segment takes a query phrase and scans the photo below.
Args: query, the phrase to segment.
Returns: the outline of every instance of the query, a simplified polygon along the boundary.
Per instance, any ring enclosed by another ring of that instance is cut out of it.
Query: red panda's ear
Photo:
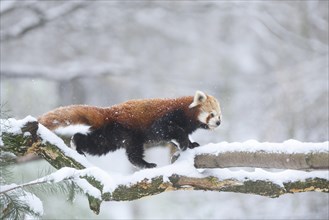
[[[202,103],[206,101],[207,97],[206,94],[201,91],[196,91],[193,101],[189,106],[189,108],[192,108],[197,106]]]

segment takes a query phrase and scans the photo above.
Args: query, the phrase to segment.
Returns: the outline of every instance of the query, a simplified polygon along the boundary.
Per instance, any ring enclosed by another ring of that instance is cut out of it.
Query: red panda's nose
[[[222,123],[221,122],[220,120],[216,122],[217,127],[218,126]]]

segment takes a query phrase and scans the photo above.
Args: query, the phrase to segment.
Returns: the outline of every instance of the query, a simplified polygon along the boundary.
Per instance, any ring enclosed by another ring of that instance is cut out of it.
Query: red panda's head
[[[198,108],[199,110],[198,119],[201,123],[205,124],[207,128],[212,129],[214,129],[220,125],[221,121],[221,116],[222,118],[220,106],[218,100],[214,97],[206,94],[200,91],[196,91],[193,101],[189,106],[189,108]]]

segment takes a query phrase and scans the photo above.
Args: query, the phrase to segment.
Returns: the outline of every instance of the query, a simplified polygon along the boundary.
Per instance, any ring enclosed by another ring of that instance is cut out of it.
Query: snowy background
[[[140,1],[136,2],[96,1],[0,1],[1,45],[1,110],[11,117],[23,118],[27,115],[37,116],[58,106],[78,103],[102,106],[107,106],[134,98],[171,97],[194,94],[195,90],[202,90],[218,98],[222,105],[223,123],[215,132],[198,131],[191,137],[201,144],[225,141],[230,142],[254,139],[261,141],[280,142],[289,139],[310,142],[320,142],[329,140],[328,133],[328,1],[248,1],[244,2],[206,1]],[[86,198],[78,197],[72,206],[64,196],[43,196],[45,218],[110,218],[213,219],[234,218],[253,219],[270,218],[301,219],[328,218],[329,195],[321,193],[309,193],[286,195],[276,199],[264,198],[259,196],[229,193],[199,192],[170,192],[131,202],[108,202],[102,204],[100,216],[96,216],[89,210]],[[122,151],[118,151],[103,157],[86,157],[93,163],[106,170],[128,174],[135,172]],[[17,182],[28,181],[39,177],[40,173],[51,168],[43,160],[14,167]],[[148,161],[156,161],[161,167],[169,164],[168,148],[149,149],[146,156]]]

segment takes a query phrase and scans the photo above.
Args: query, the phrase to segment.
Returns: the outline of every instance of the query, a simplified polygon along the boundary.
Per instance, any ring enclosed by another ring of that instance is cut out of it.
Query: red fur
[[[193,96],[184,97],[173,99],[145,99],[128,101],[111,107],[105,108],[81,105],[74,105],[65,107],[61,107],[47,113],[39,117],[38,121],[49,129],[53,130],[59,127],[65,127],[69,125],[81,124],[88,125],[94,128],[99,128],[108,123],[117,122],[128,128],[131,128],[145,130],[156,120],[165,115],[165,114],[174,110],[182,109],[188,117],[194,120],[197,120],[197,116],[199,112],[199,108],[194,108],[190,109],[189,106],[193,101]]]

